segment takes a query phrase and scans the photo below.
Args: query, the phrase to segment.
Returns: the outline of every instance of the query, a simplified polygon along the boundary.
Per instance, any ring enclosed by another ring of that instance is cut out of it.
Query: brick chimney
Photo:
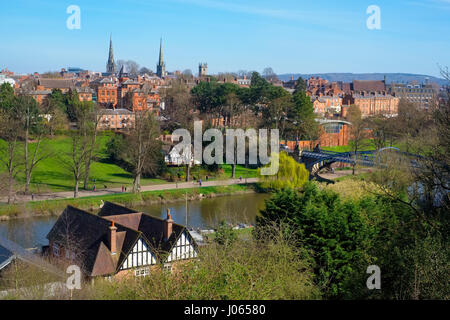
[[[164,221],[164,241],[167,241],[172,233],[173,220],[171,218],[170,209],[167,209],[167,217]]]
[[[111,254],[115,255],[117,250],[116,245],[117,241],[116,240],[116,233],[117,227],[115,227],[115,225],[114,221],[112,221],[112,225],[109,227],[110,231],[109,235],[110,247]]]

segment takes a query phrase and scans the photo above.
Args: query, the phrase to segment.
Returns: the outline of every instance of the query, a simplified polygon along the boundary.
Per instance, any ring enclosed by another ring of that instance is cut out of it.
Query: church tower
[[[161,40],[160,45],[159,62],[157,66],[157,72],[156,72],[158,77],[162,78],[162,77],[166,76],[165,65],[163,58],[162,40],[162,37]]]
[[[200,63],[199,66],[199,77],[206,77],[207,75],[207,63]]]
[[[112,36],[110,36],[110,41],[109,56],[106,68],[106,72],[112,74],[116,72],[116,69],[114,59],[113,49],[112,40]]]

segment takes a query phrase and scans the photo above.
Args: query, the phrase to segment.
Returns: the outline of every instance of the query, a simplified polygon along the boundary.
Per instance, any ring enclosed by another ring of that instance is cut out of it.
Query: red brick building
[[[363,117],[372,116],[372,115],[381,114],[388,116],[396,116],[398,113],[399,98],[393,96],[385,92],[381,93],[367,92],[362,92],[358,93],[349,94],[345,95],[342,100],[343,105],[349,106],[353,104],[358,106],[360,109]],[[346,110],[345,107],[341,116],[346,116]]]

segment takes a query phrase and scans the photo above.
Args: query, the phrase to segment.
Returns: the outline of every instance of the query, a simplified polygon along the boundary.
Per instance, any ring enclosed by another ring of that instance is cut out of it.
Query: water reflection
[[[264,200],[270,196],[266,194],[243,194],[241,195],[227,196],[186,202],[182,201],[166,204],[159,204],[140,206],[135,206],[133,209],[139,210],[155,216],[165,218],[167,207],[171,210],[172,218],[176,223],[196,228],[210,228],[215,226],[222,220],[226,220],[232,223],[241,223],[254,224],[256,216],[264,206]],[[0,235],[9,239],[27,248],[48,244],[48,240],[45,237],[52,227],[58,217],[34,217],[36,218],[16,219],[4,222],[0,222]]]

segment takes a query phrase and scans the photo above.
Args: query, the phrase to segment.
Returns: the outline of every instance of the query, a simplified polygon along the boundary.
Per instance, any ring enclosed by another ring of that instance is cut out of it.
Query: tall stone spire
[[[163,60],[163,54],[162,41],[162,37],[160,40],[160,48],[159,61],[159,65],[162,65],[164,63]]]
[[[163,58],[162,37],[161,39],[160,42],[160,43],[159,64],[158,62],[157,69],[157,73],[158,77],[162,78],[163,77],[166,75],[165,66],[165,64]]]
[[[110,39],[109,56],[106,68],[106,72],[109,73],[115,73],[116,71],[114,60],[113,46],[112,43],[112,36],[111,34]]]

